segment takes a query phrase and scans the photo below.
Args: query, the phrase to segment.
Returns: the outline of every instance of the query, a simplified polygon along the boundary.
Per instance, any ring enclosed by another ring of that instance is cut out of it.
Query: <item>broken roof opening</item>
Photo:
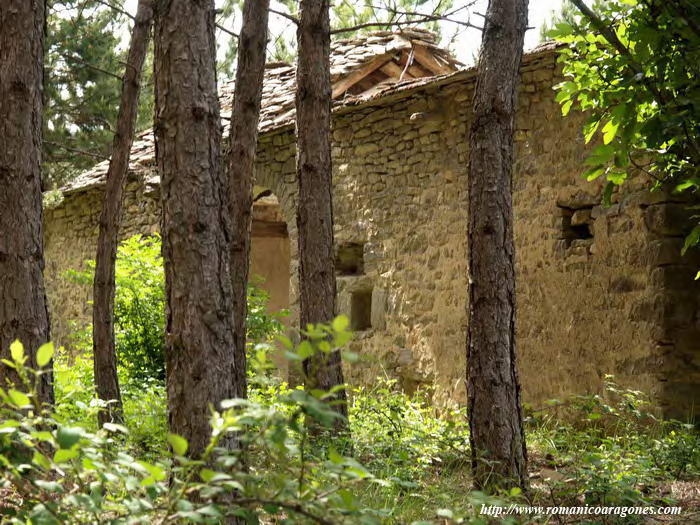
[[[465,82],[475,75],[475,68],[463,69],[447,50],[437,47],[434,33],[422,29],[405,28],[398,32],[379,31],[332,43],[331,58],[331,75],[334,97],[334,110],[349,110],[382,100],[389,96],[445,82]],[[295,67],[285,63],[267,63],[264,76],[259,131],[261,135],[294,125],[295,111]],[[137,134],[132,147],[129,167],[130,175],[139,174],[146,186],[158,186],[160,181],[157,172],[153,129]],[[107,160],[97,164],[59,190],[64,194],[84,191],[103,185],[109,164]],[[234,86],[232,81],[220,87],[221,116],[224,127],[224,137],[228,136]],[[524,55],[523,64],[532,61],[542,54],[551,53],[559,46],[548,43]]]

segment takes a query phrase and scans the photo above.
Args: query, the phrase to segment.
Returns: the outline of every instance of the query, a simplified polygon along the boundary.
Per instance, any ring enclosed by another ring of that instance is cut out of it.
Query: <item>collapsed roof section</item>
[[[462,65],[446,50],[438,47],[435,34],[419,28],[407,28],[397,32],[385,31],[371,32],[354,38],[332,42],[331,57],[332,96],[336,106],[360,102],[365,99],[381,96],[383,92],[392,88],[426,81],[434,77],[455,73]],[[265,133],[294,123],[295,109],[295,67],[285,63],[268,63],[264,77],[259,132]],[[153,131],[149,130],[138,135],[131,149],[130,171],[140,173],[148,184],[158,184],[159,180],[155,170],[156,163]],[[88,189],[104,183],[109,161],[102,161],[61,189],[64,194]],[[221,113],[224,125],[224,136],[228,136],[228,130],[232,108],[234,82],[229,82],[220,87]]]

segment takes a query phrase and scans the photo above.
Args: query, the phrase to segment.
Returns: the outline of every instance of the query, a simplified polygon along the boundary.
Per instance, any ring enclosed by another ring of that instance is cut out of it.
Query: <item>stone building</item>
[[[437,404],[465,401],[467,294],[466,244],[468,131],[475,70],[462,68],[424,32],[411,30],[400,34],[378,33],[333,45],[333,123],[334,206],[339,310],[349,315],[356,336],[351,346],[364,357],[346,371],[351,382],[371,383],[380,373],[398,378],[406,390],[432,383]],[[620,382],[651,394],[668,415],[686,416],[700,399],[700,320],[698,316],[699,287],[693,280],[699,261],[679,255],[688,212],[678,196],[645,190],[641,181],[633,180],[613,197],[613,207],[600,206],[602,185],[585,181],[579,176],[588,151],[581,134],[583,114],[562,115],[552,87],[562,80],[555,47],[547,44],[524,55],[517,121],[514,191],[518,308],[517,335],[524,399],[534,404],[569,394],[599,392],[605,374],[614,374]],[[266,73],[256,172],[256,192],[270,191],[254,205],[252,272],[265,277],[273,309],[290,308],[293,323],[296,306],[294,68],[284,64],[270,64]],[[46,212],[46,277],[56,341],[65,343],[70,320],[89,320],[89,289],[79,290],[63,278],[64,271],[94,257],[106,163],[99,164],[63,189],[63,202]],[[151,132],[140,135],[134,145],[125,202],[122,237],[159,230],[159,180],[155,168],[153,138]],[[222,111],[224,127],[230,114],[232,85],[222,87]]]

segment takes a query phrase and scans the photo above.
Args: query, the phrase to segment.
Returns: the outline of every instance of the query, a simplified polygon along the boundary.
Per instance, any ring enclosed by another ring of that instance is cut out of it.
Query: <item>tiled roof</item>
[[[332,44],[331,61],[331,75],[334,88],[334,112],[343,109],[350,110],[354,107],[429,84],[446,81],[461,75],[473,76],[475,70],[459,70],[460,64],[446,50],[436,47],[433,33],[418,29],[408,29],[400,32],[375,32],[352,39],[336,41]],[[295,68],[287,64],[273,63],[266,66],[264,80],[259,130],[260,134],[268,133],[294,124]],[[138,173],[144,177],[146,184],[159,184],[159,178],[156,172],[155,149],[153,131],[149,130],[138,135],[133,143],[130,160],[130,171]],[[89,170],[83,173],[61,189],[64,194],[86,190],[103,184],[110,161],[102,161]],[[228,137],[228,132],[234,87],[232,81],[220,87],[221,113],[224,126],[224,136]],[[552,51],[557,46],[546,44],[525,55],[523,62],[529,62],[538,56]]]

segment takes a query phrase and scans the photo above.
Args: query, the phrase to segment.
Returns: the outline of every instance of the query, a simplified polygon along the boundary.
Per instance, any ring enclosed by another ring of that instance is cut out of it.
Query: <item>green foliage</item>
[[[559,469],[568,474],[568,479],[553,482],[551,489],[557,499],[573,501],[582,496],[585,504],[615,506],[665,506],[674,503],[653,488],[667,479],[697,479],[700,473],[700,436],[693,425],[659,419],[650,412],[652,406],[647,397],[641,392],[620,387],[611,375],[606,377],[604,395],[575,396],[564,402],[553,400],[549,405],[560,412],[556,415],[538,416],[535,420],[530,438],[542,452],[552,459]],[[639,516],[628,516],[622,523],[639,523]]]
[[[25,367],[26,357],[20,344],[14,343],[7,363],[18,370],[25,386],[0,390],[0,492],[3,496],[0,514],[7,523],[80,523],[221,522],[222,516],[234,513],[256,522],[307,523],[459,523],[488,524],[490,517],[480,514],[481,506],[520,504],[543,505],[589,505],[675,505],[658,487],[667,480],[700,480],[700,435],[691,425],[660,421],[648,412],[649,403],[641,393],[619,387],[609,378],[604,395],[576,396],[529,416],[527,433],[533,458],[543,457],[562,477],[534,485],[527,501],[517,492],[493,496],[471,490],[467,424],[463,409],[437,411],[431,406],[429,390],[408,397],[393,380],[379,380],[375,386],[351,391],[350,417],[353,458],[338,452],[348,448],[342,439],[308,435],[305,423],[309,416],[330,425],[337,415],[326,403],[332,393],[308,392],[273,380],[252,385],[249,400],[230,400],[211,413],[214,436],[204,458],[184,458],[188,442],[167,432],[164,388],[145,389],[125,403],[126,427],[108,425],[98,430],[94,428],[96,406],[85,403],[69,413],[60,412],[69,392],[81,393],[81,384],[68,389],[63,381],[82,382],[91,368],[79,359],[69,368],[57,360],[57,414],[38,406],[34,395],[35,373]],[[287,347],[289,358],[299,361],[315,352],[332,350],[348,341],[347,318],[338,318],[331,326],[309,327],[310,344]],[[216,446],[221,436],[233,431],[243,440],[241,452],[225,451]],[[500,518],[499,523],[542,523],[539,516]],[[42,362],[48,362],[53,348],[49,345],[38,351]],[[635,523],[637,516],[628,516],[618,523]],[[157,441],[143,442],[149,432]],[[559,410],[558,419],[547,412]]]
[[[170,434],[165,436],[172,451],[151,462],[132,455],[128,446],[129,428],[107,423],[97,433],[56,420],[51,412],[37,403],[31,378],[43,374],[24,368],[26,358],[20,343],[14,343],[11,364],[24,379],[24,392],[16,389],[0,390],[0,486],[9,496],[9,505],[0,507],[7,523],[92,523],[106,521],[113,523],[135,523],[180,521],[218,524],[225,516],[240,516],[252,523],[265,516],[293,523],[299,520],[339,523],[378,523],[378,513],[359,505],[351,487],[361,483],[385,484],[354,459],[340,455],[330,445],[322,454],[312,453],[304,422],[309,415],[317,421],[329,423],[338,416],[324,401],[331,393],[306,393],[300,389],[282,391],[276,401],[281,408],[245,400],[222,401],[220,410],[212,410],[212,439],[201,458],[186,458],[188,443],[183,437]],[[231,433],[238,435],[242,446],[233,451],[218,447],[222,437]],[[330,329],[336,341],[344,337],[342,332]]]
[[[574,107],[590,114],[583,131],[587,143],[597,136],[602,140],[585,162],[588,167],[584,174],[590,181],[604,176],[608,181],[605,196],[608,203],[614,187],[624,183],[631,172],[649,176],[653,188],[669,185],[679,191],[696,192],[700,186],[698,168],[700,162],[700,30],[697,25],[700,9],[696,4],[683,0],[655,0],[644,2],[633,0],[612,0],[595,4],[594,9],[601,23],[615,35],[606,35],[594,21],[582,16],[559,23],[549,35],[568,45],[561,49],[560,62],[567,80],[559,85],[557,98],[565,115]]]
[[[115,269],[115,327],[116,349],[119,367],[128,370],[128,377],[138,383],[148,379],[165,380],[164,353],[164,318],[165,306],[164,275],[160,239],[159,235],[147,236],[136,235],[119,244]],[[85,262],[86,269],[82,271],[69,271],[66,276],[76,284],[92,285],[95,265],[94,259]],[[77,345],[83,353],[92,347],[91,337],[82,334],[82,344]]]
[[[539,28],[539,38],[540,42],[548,41],[551,30],[561,23],[566,23],[572,25],[575,23],[575,19],[578,12],[573,4],[565,0],[562,3],[558,10],[552,10],[549,21],[545,20]]]
[[[165,380],[164,352],[164,321],[165,301],[164,276],[160,236],[145,237],[136,235],[120,244],[115,272],[116,293],[115,302],[115,332],[119,365],[128,370],[128,376],[139,384],[150,379]]]
[[[468,424],[465,410],[458,408],[449,410],[437,417],[435,409],[430,403],[430,391],[420,390],[412,398],[397,389],[396,380],[380,379],[372,388],[355,388],[350,414],[351,421],[356,421],[358,430],[372,447],[366,450],[357,450],[368,466],[376,465],[390,475],[409,482],[431,466],[462,466],[469,455]]]
[[[152,380],[163,382],[165,375],[164,342],[165,302],[164,275],[160,236],[156,234],[151,236],[136,235],[122,242],[118,249],[115,274],[116,291],[115,296],[115,324],[116,350],[119,367],[123,370],[126,381],[142,385]],[[267,312],[268,295],[258,284],[250,283],[248,293],[247,330],[251,348],[258,343],[266,343],[283,328],[279,318],[285,313],[271,314]],[[79,284],[92,285],[95,261],[85,261],[86,270],[68,272],[68,278]],[[82,339],[76,345],[84,355],[92,345],[89,334],[78,332]]]
[[[95,163],[102,157],[109,157],[119,105],[126,52],[119,49],[119,34],[129,31],[127,17],[95,0],[53,0],[48,3],[45,62],[44,150],[43,174],[46,187],[55,189]],[[153,98],[149,68],[146,64],[137,127],[140,131],[148,126],[152,116]]]

